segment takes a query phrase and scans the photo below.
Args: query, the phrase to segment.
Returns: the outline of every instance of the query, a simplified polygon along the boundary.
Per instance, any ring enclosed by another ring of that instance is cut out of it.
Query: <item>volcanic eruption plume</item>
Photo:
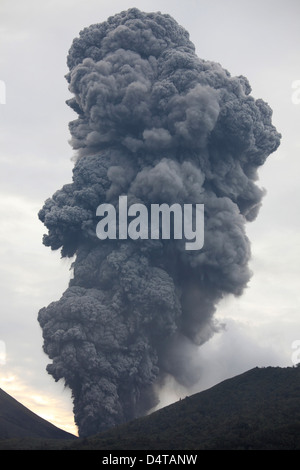
[[[265,192],[256,185],[257,170],[280,144],[280,135],[271,123],[272,111],[264,101],[250,97],[251,88],[245,76],[233,77],[217,63],[200,60],[187,32],[168,15],[130,9],[83,30],[73,42],[67,60],[69,72],[66,77],[73,96],[67,103],[79,116],[69,124],[75,163],[72,183],[65,185],[46,201],[38,216],[49,230],[42,243],[54,250],[61,249],[62,257],[73,257],[73,276],[61,299],[40,310],[38,320],[43,330],[44,350],[52,361],[46,368],[56,381],[62,379],[72,391],[75,420],[81,436],[90,435],[146,413],[157,403],[156,386],[168,375],[187,386],[199,380],[197,369],[188,360],[189,355],[208,339],[216,329],[213,317],[218,301],[228,294],[240,295],[250,279],[249,267],[250,248],[244,224],[255,219]],[[96,234],[97,221],[96,210],[100,204],[110,203],[118,210],[119,198],[125,194],[129,204],[205,204],[205,241],[202,250],[187,251],[181,239],[99,239]]]

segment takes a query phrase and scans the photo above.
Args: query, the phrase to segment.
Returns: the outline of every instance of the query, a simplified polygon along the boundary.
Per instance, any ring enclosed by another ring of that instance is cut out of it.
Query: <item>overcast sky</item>
[[[246,227],[252,246],[252,280],[241,298],[229,297],[220,304],[216,316],[226,327],[200,349],[198,357],[190,358],[203,364],[202,380],[190,393],[195,392],[256,366],[292,366],[292,353],[300,362],[300,352],[292,348],[293,341],[300,340],[300,160],[300,27],[300,0],[136,0],[43,0],[0,0],[0,261],[0,387],[37,413],[62,428],[75,432],[70,394],[61,383],[56,383],[44,370],[49,360],[42,351],[42,333],[37,321],[39,309],[60,298],[68,284],[70,276],[70,261],[60,259],[60,253],[53,252],[42,244],[42,236],[45,230],[37,215],[45,200],[72,178],[72,150],[69,144],[68,122],[76,117],[64,101],[70,97],[64,76],[67,72],[66,57],[72,41],[84,27],[106,20],[109,16],[132,7],[147,11],[159,11],[170,14],[187,30],[199,56],[219,63],[233,75],[246,75],[252,87],[252,96],[266,100],[273,110],[273,122],[282,136],[281,145],[259,172],[259,185],[267,190],[258,218]],[[175,400],[184,392],[171,383],[162,396],[162,405]]]

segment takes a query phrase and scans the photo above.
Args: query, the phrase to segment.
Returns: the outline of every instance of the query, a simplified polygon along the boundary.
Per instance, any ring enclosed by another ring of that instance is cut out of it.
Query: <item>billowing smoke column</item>
[[[40,310],[38,320],[43,330],[44,350],[52,361],[46,368],[56,381],[63,379],[72,392],[75,419],[81,436],[89,435],[144,414],[155,405],[157,385],[168,375],[187,386],[198,380],[197,369],[187,359],[217,329],[212,318],[217,302],[227,294],[240,295],[250,278],[248,266],[250,247],[243,226],[256,217],[264,192],[255,184],[258,168],[279,145],[280,137],[271,122],[272,111],[266,103],[250,96],[251,89],[246,77],[233,77],[218,64],[198,58],[187,32],[168,15],[157,13],[143,13],[136,9],[130,9],[83,30],[73,43],[68,56],[69,71],[67,78],[73,98],[67,102],[79,117],[70,123],[71,143],[76,152],[72,183],[64,186],[46,201],[38,216],[49,230],[42,242],[54,250],[60,249],[63,257],[74,257],[72,279],[61,299]],[[181,240],[99,240],[96,235],[96,208],[103,203],[111,203],[117,208],[120,195],[127,195],[129,204],[137,202],[144,204],[202,203],[205,208],[205,244],[200,251],[186,251]]]

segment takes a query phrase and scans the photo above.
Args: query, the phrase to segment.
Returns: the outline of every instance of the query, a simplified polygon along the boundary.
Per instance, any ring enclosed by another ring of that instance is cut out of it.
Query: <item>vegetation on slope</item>
[[[300,449],[300,367],[281,368],[277,367],[256,368],[221,383],[207,390],[181,400],[150,415],[133,421],[125,425],[116,427],[108,431],[92,437],[70,441],[48,441],[38,442],[33,440],[25,442],[0,441],[0,448],[27,448],[55,448],[75,450],[86,449],[120,450],[129,449],[163,450],[242,449]]]
[[[300,367],[278,368],[269,367],[267,368],[256,368],[219,384],[208,390],[193,395],[154,413],[150,416],[136,420],[128,424],[91,438],[74,442],[73,448],[116,449],[190,449],[300,449]]]
[[[70,439],[74,437],[73,435],[62,430],[35,414],[1,389],[0,390],[0,439],[21,438],[33,438],[56,439]]]

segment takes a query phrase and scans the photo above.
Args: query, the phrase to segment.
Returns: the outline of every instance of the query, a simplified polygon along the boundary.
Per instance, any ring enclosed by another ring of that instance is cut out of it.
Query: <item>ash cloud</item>
[[[136,9],[130,9],[83,30],[73,42],[67,60],[69,71],[66,77],[73,97],[67,104],[79,115],[69,126],[75,162],[72,183],[64,186],[46,201],[38,216],[49,232],[43,238],[44,244],[54,250],[61,250],[62,257],[74,257],[72,279],[61,299],[40,310],[38,317],[43,332],[44,350],[51,360],[47,370],[58,382],[61,378],[72,391],[75,420],[81,436],[90,435],[148,412],[157,402],[157,385],[170,375],[186,387],[199,380],[198,367],[189,360],[194,350],[210,338],[217,329],[213,317],[218,302],[227,294],[241,295],[251,276],[249,269],[250,245],[245,232],[245,222],[255,220],[265,192],[257,186],[257,170],[280,144],[280,135],[272,124],[272,111],[265,101],[253,99],[247,78],[233,77],[217,63],[199,59],[186,31],[169,15],[158,13],[144,13]],[[178,240],[99,240],[96,235],[96,208],[105,201],[117,206],[119,195],[128,195],[128,203],[205,203],[205,244],[201,251],[187,252]]]

